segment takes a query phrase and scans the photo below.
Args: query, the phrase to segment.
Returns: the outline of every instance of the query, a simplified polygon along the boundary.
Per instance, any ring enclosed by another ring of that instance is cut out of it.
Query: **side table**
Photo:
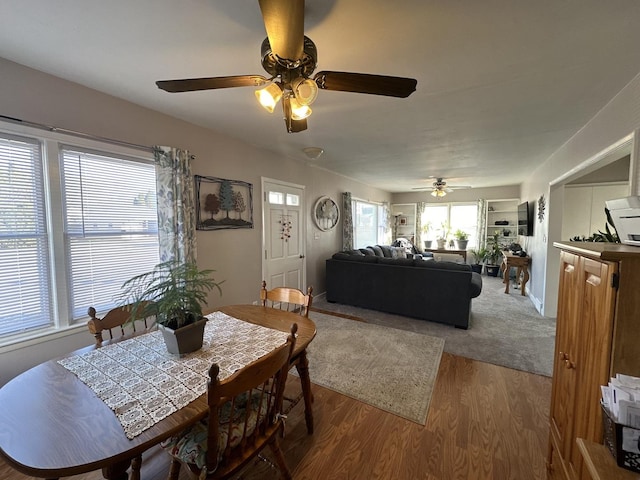
[[[529,279],[529,275],[528,266],[530,262],[530,256],[521,257],[508,251],[503,251],[503,260],[500,268],[503,275],[503,282],[505,285],[505,293],[508,294],[510,285],[509,278],[509,274],[511,267],[515,267],[517,269],[516,274],[516,281],[520,284],[521,295],[525,297],[525,286]]]

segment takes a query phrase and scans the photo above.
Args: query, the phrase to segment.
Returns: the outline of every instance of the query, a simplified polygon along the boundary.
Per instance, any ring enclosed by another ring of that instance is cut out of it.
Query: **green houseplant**
[[[486,257],[487,261],[486,270],[488,275],[493,276],[497,276],[499,271],[499,266],[501,261],[502,255],[502,248],[499,242],[500,230],[495,230],[494,234],[491,241],[487,245],[487,253]]]
[[[471,266],[472,270],[478,273],[482,273],[482,269],[488,253],[487,247],[483,246],[476,249],[471,249],[470,252],[474,258],[474,262]]]
[[[202,347],[202,337],[206,320],[202,313],[202,305],[207,303],[207,293],[215,288],[222,294],[220,286],[223,282],[217,282],[212,278],[213,270],[198,270],[197,265],[191,262],[182,263],[170,261],[158,264],[149,272],[134,276],[123,284],[121,298],[123,304],[130,304],[132,313],[139,312],[136,316],[154,317],[159,328],[162,332],[169,352],[181,354],[196,350]]]
[[[466,250],[468,243],[468,234],[459,228],[454,234],[455,240],[454,240],[456,248],[456,249],[461,250]]]
[[[423,239],[424,244],[424,248],[428,249],[431,248],[432,240],[426,238],[429,233],[431,229],[431,222],[427,221],[422,227],[422,232],[424,236],[424,241]]]
[[[450,228],[447,222],[443,222],[441,225],[438,235],[436,240],[438,249],[443,249],[446,247],[446,243],[450,232]]]

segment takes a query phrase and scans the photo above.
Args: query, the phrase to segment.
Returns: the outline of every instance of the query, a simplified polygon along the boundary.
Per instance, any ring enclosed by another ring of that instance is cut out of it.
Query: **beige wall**
[[[528,249],[532,256],[531,278],[529,284],[531,298],[544,315],[552,317],[556,315],[559,259],[559,253],[552,242],[562,240],[562,213],[564,201],[563,184],[584,173],[596,169],[599,163],[603,164],[610,163],[623,157],[631,151],[631,193],[638,195],[638,130],[640,126],[640,75],[637,76],[567,142],[536,169],[527,181],[521,186],[522,200],[535,201],[543,194],[547,202],[547,214],[543,222],[536,221],[536,227]],[[611,145],[620,145],[612,149]]]
[[[58,78],[0,59],[0,115],[7,116],[142,145],[168,145],[189,149],[197,158],[193,164],[193,174],[241,180],[252,183],[254,188],[254,229],[207,231],[199,231],[197,235],[199,267],[216,269],[216,278],[225,280],[222,297],[213,293],[208,306],[239,303],[250,303],[256,300],[261,281],[261,178],[266,177],[306,186],[307,232],[306,244],[307,264],[307,285],[313,285],[316,293],[325,292],[324,260],[341,248],[341,226],[327,233],[318,230],[312,220],[311,210],[318,196],[328,195],[341,205],[341,192],[350,191],[356,196],[377,201],[390,201],[388,193],[331,173],[301,161],[282,157],[208,130]],[[91,338],[85,330],[32,347],[26,347],[0,353],[0,385],[17,373],[43,360],[91,343]]]

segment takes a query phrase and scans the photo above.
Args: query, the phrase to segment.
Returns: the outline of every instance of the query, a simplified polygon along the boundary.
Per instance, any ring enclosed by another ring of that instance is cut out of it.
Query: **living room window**
[[[469,242],[467,248],[472,249],[477,248],[478,244],[477,219],[478,213],[478,208],[477,203],[439,203],[437,204],[427,204],[423,212],[422,219],[422,225],[429,223],[430,227],[429,233],[425,239],[434,240],[440,235],[443,225],[448,228],[448,239],[452,240],[456,231],[461,230],[467,233]]]
[[[364,248],[371,245],[381,244],[385,243],[384,220],[384,210],[382,205],[357,199],[352,200],[354,239],[353,237],[354,248]]]
[[[123,282],[137,273],[148,271],[159,262],[155,168],[151,153],[34,129],[14,126],[15,130],[0,130],[0,345],[7,344],[69,328],[87,319],[87,308],[93,305],[100,313],[116,305],[116,297]]]

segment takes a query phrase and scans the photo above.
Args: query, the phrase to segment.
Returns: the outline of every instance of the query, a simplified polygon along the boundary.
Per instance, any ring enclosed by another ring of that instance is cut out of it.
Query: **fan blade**
[[[330,90],[360,93],[390,96],[395,97],[406,98],[416,90],[417,80],[409,78],[354,73],[327,71],[322,71],[315,75],[314,79],[320,88]]]
[[[303,54],[304,30],[304,0],[260,0],[259,2],[265,27],[271,48],[272,52],[282,59],[294,62],[302,58]]]
[[[215,89],[249,86],[257,87],[269,82],[268,79],[260,75],[242,75],[240,76],[233,76],[189,79],[156,81],[156,85],[161,89],[171,93]]]

